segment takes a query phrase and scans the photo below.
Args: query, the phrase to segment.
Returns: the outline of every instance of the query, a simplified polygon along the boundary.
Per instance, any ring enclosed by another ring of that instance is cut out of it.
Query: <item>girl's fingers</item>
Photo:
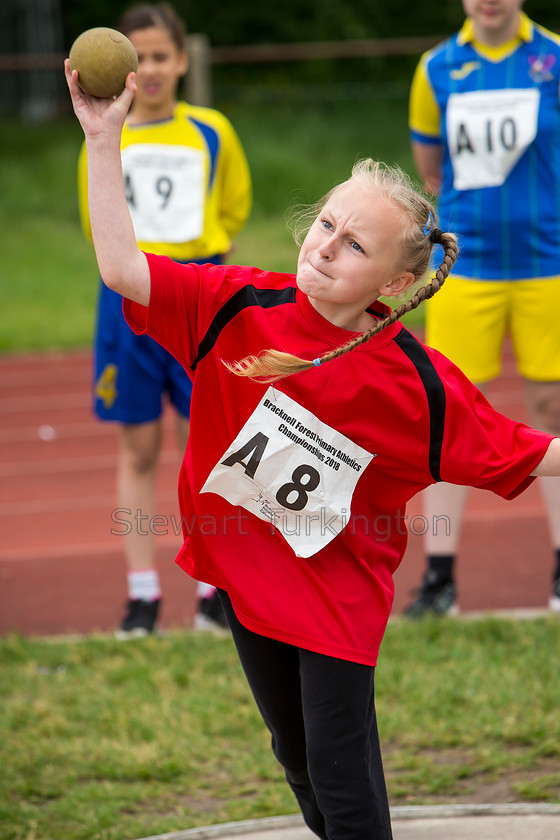
[[[137,89],[135,72],[131,71],[126,78],[125,87],[117,99],[128,111],[135,93]]]
[[[75,100],[75,98],[81,95],[81,91],[78,85],[78,72],[75,70],[70,70],[69,59],[65,59],[64,65],[65,69],[65,75],[67,83],[72,99]]]
[[[118,97],[107,99],[97,98],[87,94],[79,87],[77,70],[70,70],[69,59],[65,59],[64,66],[65,75],[75,113],[85,132],[100,132],[121,130],[125,119],[137,89],[135,72],[129,73],[127,77],[125,87]]]

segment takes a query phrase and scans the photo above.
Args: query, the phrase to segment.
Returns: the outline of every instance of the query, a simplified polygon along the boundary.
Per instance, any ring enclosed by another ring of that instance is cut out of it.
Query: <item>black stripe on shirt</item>
[[[192,364],[190,369],[195,370],[198,364],[213,348],[222,330],[229,322],[245,308],[253,306],[257,306],[264,309],[295,302],[296,296],[296,288],[291,286],[284,289],[258,289],[251,285],[247,285],[236,292],[221,308],[214,317],[211,324],[199,345],[197,355]]]
[[[440,471],[444,429],[446,398],[444,386],[424,347],[407,330],[402,330],[394,339],[401,349],[408,357],[418,372],[427,395],[430,421],[429,466],[431,474],[435,481],[441,481]]]

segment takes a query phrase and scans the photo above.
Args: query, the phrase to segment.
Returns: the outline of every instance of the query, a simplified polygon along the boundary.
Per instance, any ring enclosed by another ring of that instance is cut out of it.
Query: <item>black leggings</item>
[[[240,660],[262,717],[272,735],[272,748],[297,799],[305,820],[311,830],[325,840],[392,840],[389,810],[381,757],[374,704],[374,668],[319,654],[256,634],[245,628],[237,619],[227,593],[220,593]]]

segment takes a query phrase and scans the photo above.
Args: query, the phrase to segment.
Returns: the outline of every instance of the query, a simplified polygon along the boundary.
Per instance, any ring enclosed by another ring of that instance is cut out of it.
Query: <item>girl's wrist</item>
[[[101,151],[106,152],[111,152],[116,150],[120,156],[121,131],[110,132],[104,131],[102,132],[96,132],[85,135],[86,148],[89,156],[90,151],[93,153]]]

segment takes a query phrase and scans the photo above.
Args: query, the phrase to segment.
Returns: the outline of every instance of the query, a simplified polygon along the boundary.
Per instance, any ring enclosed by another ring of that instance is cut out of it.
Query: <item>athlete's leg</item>
[[[176,418],[176,429],[175,429],[177,444],[180,457],[182,458],[184,454],[188,439],[190,428],[190,423],[189,418],[177,413]]]
[[[374,668],[302,650],[250,632],[239,623],[227,597],[222,593],[224,605],[241,662],[263,719],[272,734],[272,748],[298,801],[306,823],[320,837],[332,840],[362,840],[366,836],[376,840],[391,840],[390,819],[376,723],[373,692]]]
[[[128,517],[129,527],[123,538],[127,570],[128,606],[117,636],[125,638],[150,632],[155,628],[161,599],[160,581],[156,566],[155,543],[151,527],[155,509],[155,483],[161,440],[162,395],[166,393],[168,359],[173,358],[149,336],[136,336],[124,320],[121,297],[102,284],[100,289],[95,348],[94,410],[100,419],[117,422],[119,426],[119,453],[117,463],[117,505],[124,510],[120,522]],[[189,381],[187,399],[190,395],[190,383],[185,372],[183,377]]]
[[[560,437],[560,382],[538,382],[525,379],[525,395],[531,425],[538,429]],[[554,571],[554,579],[560,579],[560,530],[560,477],[544,477],[540,479],[541,489],[547,511],[552,544],[557,556],[557,567]]]
[[[156,511],[155,494],[155,485],[158,459],[161,445],[161,419],[145,423],[120,424],[120,445],[117,469],[117,488],[118,504],[124,516],[128,517],[130,529],[123,535],[127,570],[128,603],[127,608],[116,637],[125,639],[134,636],[143,636],[156,630],[161,602],[161,587],[156,562],[156,548],[154,535],[151,525]]]
[[[327,839],[324,818],[318,806],[308,772],[299,669],[299,652],[297,648],[256,634],[248,630],[238,621],[227,594],[220,591],[220,595],[242,666],[262,717],[271,734],[272,749],[277,759],[284,769],[287,780],[295,795],[305,820],[310,829],[320,837]]]
[[[455,555],[458,550],[465,505],[469,488],[444,482],[439,482],[426,488],[423,492],[423,508],[428,528],[425,537],[425,550],[428,555]],[[488,383],[479,383],[474,385],[485,395],[488,389]]]
[[[438,615],[453,614],[457,611],[455,569],[461,534],[465,508],[469,488],[444,482],[439,482],[427,487],[422,494],[423,512],[427,525],[427,531],[424,538],[424,547],[426,555],[426,571],[417,595],[404,611],[408,617],[420,617],[426,613]],[[480,383],[476,386],[485,394],[487,390],[487,383]]]
[[[300,660],[303,704],[309,773],[319,807],[325,817],[327,836],[332,840],[360,840],[365,837],[386,840],[392,838],[389,809],[380,749],[374,701],[374,668],[322,655],[301,649]]]
[[[560,344],[558,340],[557,312],[560,304],[560,277],[543,280],[520,282],[513,285],[515,293],[511,330],[513,342],[520,372],[524,379],[525,397],[530,422],[533,427],[556,436],[560,436]],[[560,477],[540,478],[540,485],[547,511],[552,544],[554,549],[553,590],[549,605],[556,610],[560,610]]]
[[[228,625],[219,596],[215,587],[209,584],[198,582],[196,594],[196,612],[194,618],[194,629],[201,631],[217,634],[227,633]],[[177,410],[175,431],[179,453],[182,459],[187,444],[190,428],[190,420]]]
[[[152,569],[156,567],[155,548],[155,541],[150,524],[156,512],[156,475],[162,439],[162,423],[160,419],[148,423],[122,424],[120,428],[120,444],[118,464],[117,493],[119,506],[129,512],[131,527],[129,532],[124,536],[127,567],[129,572]]]
[[[458,366],[482,392],[486,393],[488,385],[500,372],[502,345],[506,329],[508,306],[508,284],[470,280],[452,276],[446,284],[445,291],[427,302],[426,315],[426,343],[439,350]],[[423,510],[427,524],[424,546],[426,557],[426,569],[423,580],[412,601],[405,610],[405,615],[416,617],[429,613],[440,615],[456,612],[455,568],[468,492],[466,487],[444,483],[437,483],[426,488],[422,494]]]

